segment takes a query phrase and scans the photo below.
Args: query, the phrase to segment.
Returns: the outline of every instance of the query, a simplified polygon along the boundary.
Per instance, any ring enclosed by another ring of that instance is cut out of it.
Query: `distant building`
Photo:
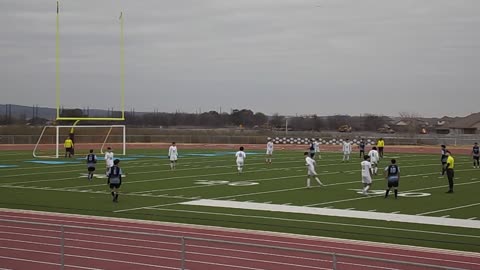
[[[465,117],[457,117],[453,118],[449,117],[444,117],[437,121],[436,130],[436,134],[480,134],[480,112],[469,115]]]

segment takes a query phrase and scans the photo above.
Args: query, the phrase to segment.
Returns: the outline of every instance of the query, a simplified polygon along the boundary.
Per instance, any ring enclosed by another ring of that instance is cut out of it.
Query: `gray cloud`
[[[427,116],[462,115],[479,110],[476,99],[480,80],[476,72],[480,67],[480,38],[477,33],[480,28],[480,2],[473,0],[451,1],[445,0],[233,0],[123,1],[63,0],[61,4],[61,61],[62,105],[82,107],[118,107],[119,98],[113,98],[119,91],[119,11],[125,11],[126,59],[126,106],[137,110],[186,111],[239,108],[247,108],[268,113],[299,114],[310,113],[325,114],[346,113],[350,114],[371,113],[396,115],[401,111],[417,112]],[[54,106],[55,72],[55,1],[37,0],[26,1],[5,0],[0,3],[0,57],[1,103],[36,104]]]

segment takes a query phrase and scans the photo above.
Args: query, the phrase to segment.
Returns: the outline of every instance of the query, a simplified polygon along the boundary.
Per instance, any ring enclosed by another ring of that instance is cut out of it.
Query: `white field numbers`
[[[398,195],[400,197],[407,197],[412,198],[427,197],[432,195],[430,193],[414,192],[399,192]],[[368,194],[371,195],[375,196],[376,195],[385,195],[385,190],[369,190]],[[363,190],[361,189],[350,189],[352,190],[359,194],[363,194]]]
[[[233,181],[235,182],[224,180],[197,180],[196,179],[195,184],[200,185],[220,185],[237,186],[235,187],[244,186],[250,186],[256,185],[260,184],[256,182],[244,181]]]

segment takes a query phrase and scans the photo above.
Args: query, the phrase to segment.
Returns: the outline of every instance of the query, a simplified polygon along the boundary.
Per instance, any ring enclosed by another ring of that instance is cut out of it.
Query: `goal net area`
[[[61,126],[45,126],[42,131],[34,148],[33,153],[33,157],[46,158],[58,158],[65,157],[66,151],[64,144],[67,138],[71,138],[73,143],[73,154],[77,157],[84,157],[88,154],[90,149],[93,149],[96,154],[103,154],[109,146],[119,155],[126,155],[126,130],[125,125],[81,125],[73,126],[63,125]]]

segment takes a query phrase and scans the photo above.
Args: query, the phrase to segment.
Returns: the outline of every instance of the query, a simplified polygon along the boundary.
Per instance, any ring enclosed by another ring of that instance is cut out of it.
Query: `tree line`
[[[200,113],[185,113],[177,112],[173,113],[159,112],[142,113],[130,112],[125,112],[125,119],[124,124],[129,126],[146,127],[175,127],[182,126],[211,128],[232,127],[263,129],[267,129],[271,130],[288,128],[289,130],[310,131],[337,130],[339,127],[347,125],[356,131],[374,131],[391,122],[390,118],[383,116],[369,114],[360,116],[339,115],[327,116],[307,115],[309,116],[296,116],[288,117],[277,114],[269,116],[261,112],[255,112],[249,109],[234,109],[230,113],[224,112],[211,111]],[[0,124],[4,125],[13,124],[45,125],[48,121],[39,117],[26,120],[24,116],[17,117],[10,115],[0,115]],[[67,109],[62,111],[62,116],[69,117],[89,117],[82,109]],[[118,121],[107,122],[103,121],[82,121],[81,124],[119,124]],[[109,116],[118,118],[121,114],[117,111],[112,111]],[[71,124],[71,121],[59,121],[51,124]]]

